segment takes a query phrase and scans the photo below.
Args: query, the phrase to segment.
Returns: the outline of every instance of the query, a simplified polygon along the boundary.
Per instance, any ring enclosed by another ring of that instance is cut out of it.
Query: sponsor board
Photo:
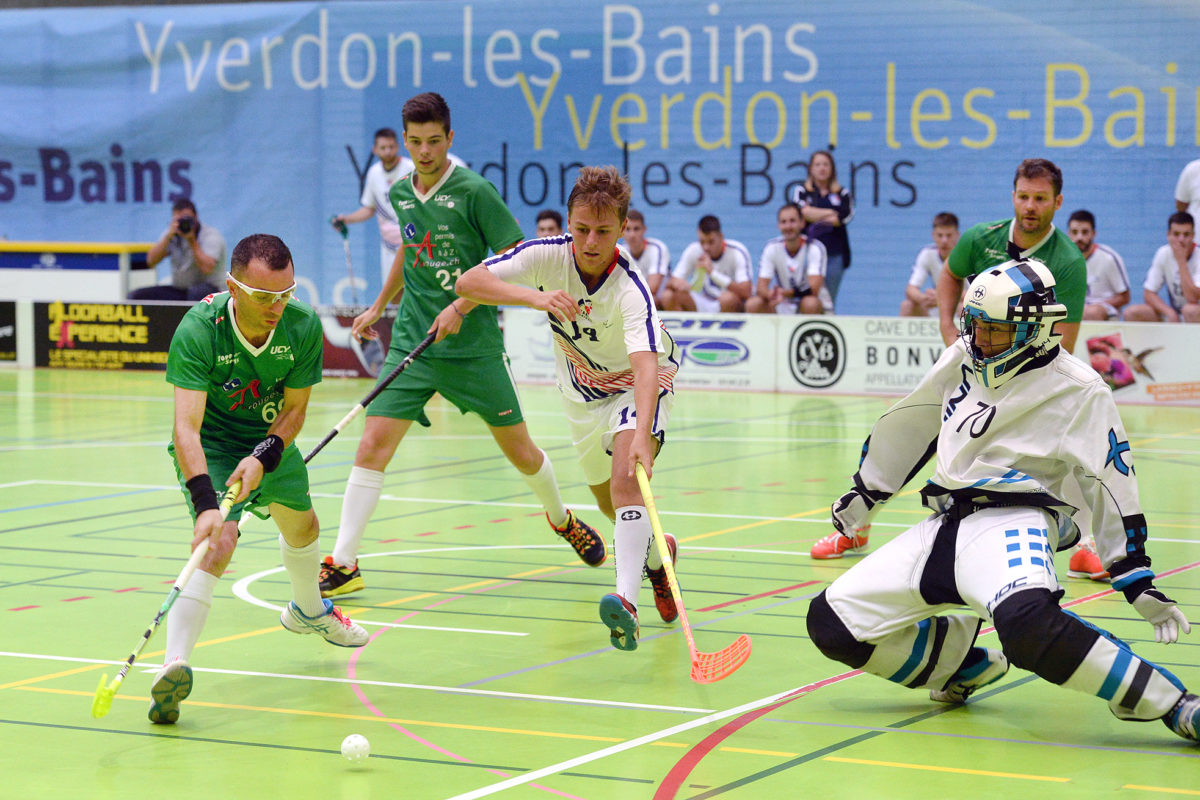
[[[5,300],[0,302],[0,362],[15,362],[17,357],[16,306],[14,301]]]
[[[379,339],[358,341],[350,333],[355,316],[361,309],[333,307],[316,310],[323,327],[323,377],[350,377],[377,378],[391,342],[392,326],[397,308],[392,305],[372,328],[379,333]]]
[[[165,370],[172,335],[190,306],[182,304],[127,303],[67,303],[56,301],[34,303],[34,366],[76,369],[131,370]]]

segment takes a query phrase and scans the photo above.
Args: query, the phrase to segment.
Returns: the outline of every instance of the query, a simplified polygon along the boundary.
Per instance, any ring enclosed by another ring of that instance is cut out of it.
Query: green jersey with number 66
[[[413,175],[393,183],[389,196],[403,233],[404,289],[393,329],[392,346],[408,353],[424,338],[438,313],[457,298],[453,288],[458,277],[484,260],[489,254],[518,243],[523,237],[522,230],[493,185],[483,176],[451,162],[441,179],[424,195],[413,186]],[[479,306],[463,319],[460,331],[427,349],[425,357],[480,357],[504,352],[495,306]]]
[[[188,311],[174,333],[167,360],[166,382],[184,389],[203,391],[208,395],[200,434],[203,449],[238,456],[247,455],[267,434],[269,427],[283,409],[284,388],[303,388],[319,383],[322,371],[323,336],[321,323],[311,307],[295,299],[289,301],[275,330],[259,348],[250,344],[236,326],[230,293],[222,292],[205,298]]]

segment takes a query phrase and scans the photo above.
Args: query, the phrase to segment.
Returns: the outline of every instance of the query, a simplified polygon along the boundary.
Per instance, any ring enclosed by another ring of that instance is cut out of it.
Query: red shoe
[[[1083,578],[1101,582],[1108,582],[1111,576],[1104,568],[1095,548],[1094,540],[1089,537],[1081,541],[1071,556],[1068,567],[1068,576],[1076,578]]]
[[[860,554],[864,552],[868,544],[868,532],[870,528],[870,524],[855,531],[853,537],[848,537],[836,531],[816,542],[810,552],[810,557],[814,559],[834,559],[841,558],[847,554]]]
[[[650,569],[647,565],[646,573],[654,592],[655,604],[662,620],[669,623],[675,620],[678,615],[678,610],[667,579],[665,565],[656,570]],[[664,537],[670,554],[672,566],[677,562],[677,544],[676,539],[671,533],[665,533]]]

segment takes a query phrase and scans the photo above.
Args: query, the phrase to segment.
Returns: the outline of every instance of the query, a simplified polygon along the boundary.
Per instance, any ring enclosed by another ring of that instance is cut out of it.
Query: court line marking
[[[1126,784],[1121,787],[1123,789],[1129,789],[1187,795],[1200,796],[1200,791],[1154,786],[1130,784]]]
[[[820,760],[834,762],[862,765],[909,769],[970,775],[1062,783],[1070,783],[1071,779],[1063,777],[1027,774],[930,765],[832,756],[825,756]]]
[[[691,714],[702,714],[713,713],[714,709],[697,708],[605,700],[457,687],[338,677],[203,667],[193,667],[193,672],[219,674],[246,677],[257,677],[339,684],[357,684],[381,687],[473,696],[483,696],[530,701]],[[106,661],[76,657],[41,654],[0,651],[0,657],[90,664],[121,665],[125,661]],[[139,661],[137,665],[138,672],[154,674],[162,664]],[[0,689],[20,688],[26,681],[18,681],[13,683],[0,685]],[[83,670],[71,670],[58,674],[66,676]]]

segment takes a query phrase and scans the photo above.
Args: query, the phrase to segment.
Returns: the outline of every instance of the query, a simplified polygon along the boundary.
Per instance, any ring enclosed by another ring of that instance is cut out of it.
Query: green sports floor
[[[807,601],[854,562],[809,560],[810,543],[828,532],[828,509],[854,470],[862,441],[887,399],[682,391],[652,480],[665,527],[680,538],[679,574],[699,649],[715,652],[746,632],[755,648],[747,664],[721,683],[691,683],[686,644],[678,626],[660,624],[644,586],[641,646],[633,654],[613,650],[597,614],[597,601],[613,586],[612,562],[588,569],[550,531],[519,476],[503,459],[480,423],[434,399],[431,429],[412,432],[391,464],[379,510],[367,530],[361,565],[368,588],[339,602],[373,634],[369,646],[351,652],[280,628],[278,611],[289,595],[272,524],[248,523],[193,658],[196,686],[175,727],[151,726],[146,717],[151,676],[161,661],[164,630],[151,642],[102,720],[88,713],[101,674],[112,677],[156,612],[188,554],[191,527],[164,448],[172,421],[171,393],[160,374],[4,370],[0,383],[0,795],[15,798],[354,798],[781,798],[1144,798],[1200,796],[1200,752],[1159,723],[1119,723],[1102,701],[1062,690],[1016,669],[956,709],[824,659],[805,637]],[[1160,586],[1200,623],[1200,409],[1125,407]],[[1121,637],[1194,688],[1200,687],[1200,627],[1174,646],[1155,645],[1150,627],[1103,584],[1066,578],[1062,554],[1058,566],[1071,610]],[[552,386],[522,388],[533,437],[553,458],[567,502],[610,536],[581,479]],[[311,463],[313,495],[329,553],[361,423],[357,421]],[[364,381],[330,380],[317,387],[300,447],[305,453],[368,391]],[[871,541],[881,542],[924,516],[911,486],[878,517]],[[368,737],[373,755],[360,767],[341,759],[338,745],[351,732]]]

